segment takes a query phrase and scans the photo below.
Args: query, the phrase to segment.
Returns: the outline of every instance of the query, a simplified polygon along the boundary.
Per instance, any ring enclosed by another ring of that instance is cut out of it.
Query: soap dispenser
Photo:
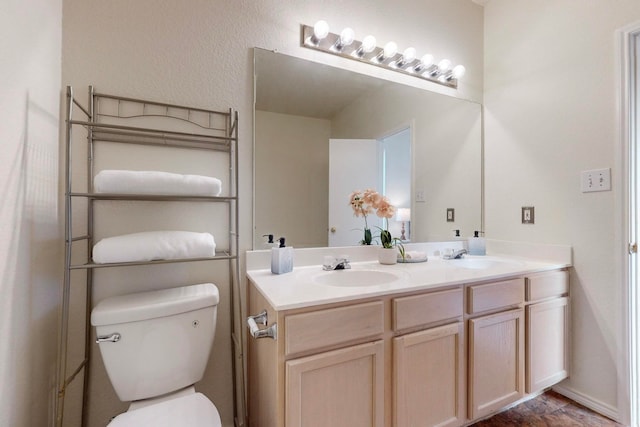
[[[274,241],[274,235],[272,234],[266,234],[261,237],[267,237],[267,242],[263,244],[265,250],[266,249],[276,248],[280,245],[278,243]]]
[[[461,235],[461,230],[459,229],[454,229],[454,235],[453,240],[463,240],[463,237]]]
[[[285,238],[281,236],[278,240],[280,246],[271,248],[271,269],[272,273],[277,274],[282,274],[287,273],[292,271],[293,267],[293,247],[285,247]]]
[[[474,231],[474,236],[468,239],[468,251],[469,255],[486,255],[486,245],[485,238],[478,235],[483,232],[478,231]]]

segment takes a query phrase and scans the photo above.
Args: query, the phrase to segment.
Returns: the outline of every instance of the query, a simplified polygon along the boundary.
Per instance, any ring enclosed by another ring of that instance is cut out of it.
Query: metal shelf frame
[[[54,416],[56,427],[63,427],[65,399],[68,388],[79,374],[83,373],[82,427],[87,425],[87,397],[89,374],[89,363],[92,348],[90,318],[93,287],[93,271],[98,268],[121,267],[173,263],[227,261],[229,269],[229,306],[231,333],[234,405],[234,415],[244,420],[243,407],[237,401],[237,395],[244,396],[244,379],[242,359],[242,340],[235,336],[236,326],[240,320],[239,310],[242,305],[239,275],[238,146],[238,112],[231,109],[225,112],[138,99],[96,92],[93,86],[89,86],[88,107],[83,106],[74,95],[72,87],[68,85],[66,94],[65,163],[65,261],[58,355],[58,370],[56,376],[57,398]],[[114,201],[189,202],[222,203],[228,205],[229,249],[217,252],[213,257],[99,264],[93,262],[90,257],[94,236],[94,203],[103,200]],[[94,144],[100,142],[147,145],[226,152],[229,158],[229,196],[183,196],[135,194],[93,193],[94,159]],[[71,280],[72,272],[78,270],[86,270],[86,283],[84,357],[76,368],[68,372],[69,321],[70,301],[72,290]],[[75,191],[72,181],[73,171],[73,130],[77,127],[83,127],[87,133],[86,193]],[[187,122],[191,128],[195,126],[202,130],[195,133],[183,132],[157,128],[139,127],[121,123],[133,118],[144,120],[149,117],[168,123],[177,120]],[[86,199],[87,234],[73,237],[73,203],[75,199]],[[83,245],[88,258],[85,263],[73,264],[72,257],[76,245]],[[102,99],[117,103],[117,113],[100,112],[98,107]],[[135,114],[121,113],[121,104],[135,107],[139,112]],[[75,119],[75,115],[84,116],[81,120]]]

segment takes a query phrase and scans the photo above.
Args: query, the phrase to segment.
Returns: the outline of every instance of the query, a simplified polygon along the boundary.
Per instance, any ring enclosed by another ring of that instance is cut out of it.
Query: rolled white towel
[[[427,256],[426,252],[420,251],[405,251],[405,259],[414,260],[423,260],[427,258]]]
[[[181,231],[153,231],[128,234],[106,238],[99,241],[93,248],[93,261],[98,264],[109,263],[150,261],[154,260],[211,257],[215,256],[215,242],[213,236],[208,233]]]
[[[222,182],[217,178],[198,175],[186,175],[157,171],[104,170],[96,175],[94,179],[94,192],[99,193],[162,195],[209,196],[219,196],[222,188]]]

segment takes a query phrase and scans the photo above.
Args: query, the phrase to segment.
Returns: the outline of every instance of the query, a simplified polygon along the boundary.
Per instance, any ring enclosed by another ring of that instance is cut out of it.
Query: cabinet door
[[[464,369],[463,322],[451,324],[394,338],[393,342],[394,366],[394,427],[460,426],[464,420]]]
[[[517,400],[523,396],[524,390],[524,309],[518,309],[469,320],[469,373],[468,406],[470,419],[476,419]]]
[[[327,427],[382,427],[384,423],[384,351],[383,340],[292,360],[286,362],[286,380],[285,403],[286,427]]]
[[[568,355],[569,299],[564,297],[528,306],[526,316],[528,342],[527,347],[527,359],[526,388],[527,393],[533,393],[555,384],[568,376]]]

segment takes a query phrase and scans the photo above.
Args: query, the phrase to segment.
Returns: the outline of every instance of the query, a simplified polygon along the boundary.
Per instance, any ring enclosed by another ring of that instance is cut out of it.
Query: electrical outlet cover
[[[449,222],[455,222],[455,212],[454,208],[447,208],[446,211],[446,221]]]
[[[528,206],[530,207],[522,207],[521,215],[522,223],[523,224],[534,224],[535,222],[535,210],[533,206]]]
[[[588,192],[611,191],[611,168],[605,168],[603,169],[598,169],[585,171],[581,172],[581,190],[583,193]]]

